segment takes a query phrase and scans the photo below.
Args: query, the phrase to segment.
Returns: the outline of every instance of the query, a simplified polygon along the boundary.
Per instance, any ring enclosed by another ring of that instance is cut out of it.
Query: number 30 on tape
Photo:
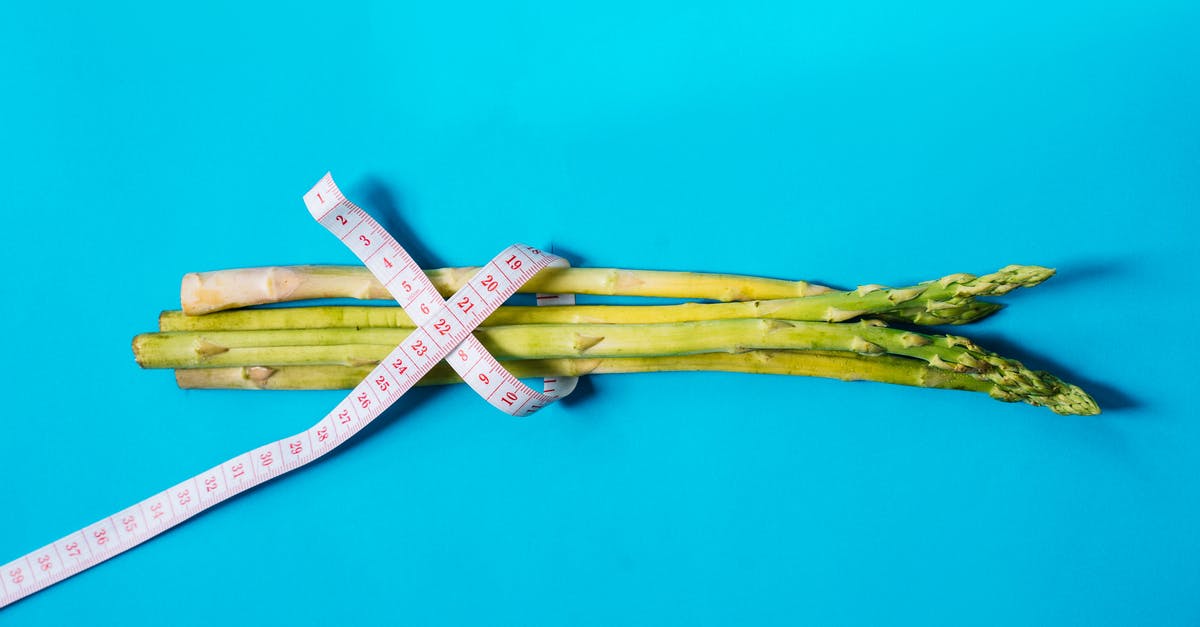
[[[0,609],[146,541],[233,496],[319,458],[356,434],[410,389],[442,358],[481,396],[498,409],[514,416],[526,416],[568,394],[575,386],[575,378],[546,379],[544,392],[535,391],[510,374],[470,333],[525,282],[544,267],[566,265],[566,260],[519,243],[504,249],[448,300],[444,300],[403,247],[363,210],[346,199],[328,173],[303,198],[311,215],[349,247],[387,288],[418,327],[320,421],[304,431],[241,454],[97,522],[0,566]],[[574,304],[573,295],[541,295],[538,304]]]

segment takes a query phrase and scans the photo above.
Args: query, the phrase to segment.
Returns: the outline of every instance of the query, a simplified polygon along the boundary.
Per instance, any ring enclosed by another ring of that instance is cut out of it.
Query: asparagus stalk
[[[1053,274],[1053,270],[1035,266],[1008,266],[1000,271],[979,277],[962,274],[903,288],[888,288],[876,285],[864,286],[852,291],[831,291],[804,297],[705,304],[695,303],[661,306],[502,307],[487,320],[487,325],[574,323],[658,323],[739,318],[768,318],[836,322],[866,315],[886,316],[920,324],[963,324],[977,320],[998,310],[1001,305],[973,300],[978,296],[1003,295],[1016,288],[1037,285]],[[200,316],[188,315],[185,302],[185,312],[162,312],[159,328],[164,331],[225,329],[230,330],[340,327],[412,327],[412,320],[399,307],[322,307],[232,311]]]
[[[393,300],[387,290],[365,267],[302,265],[236,269],[186,274],[181,282],[181,301],[184,312],[191,315],[261,304],[323,298],[350,298],[372,300]],[[709,299],[723,301],[801,297],[827,292],[830,288],[801,281],[788,281],[755,277],[721,274],[591,268],[545,268],[519,288],[520,293],[560,293]],[[465,284],[480,268],[475,266],[426,270],[426,274],[441,294],[448,297]]]
[[[676,305],[645,306],[581,305],[563,307],[502,306],[482,323],[485,327],[524,324],[641,324],[748,318],[762,318],[838,322],[863,311],[850,312],[818,302],[809,302],[823,297],[723,303],[687,303]],[[218,312],[201,316],[191,316],[181,311],[162,311],[159,318],[159,331],[238,331],[289,329],[354,328],[414,328],[414,323],[400,307],[348,306],[312,306],[263,309],[244,309]],[[999,304],[975,301],[938,312],[937,318],[925,315],[923,303],[917,308],[880,306],[880,312],[901,311],[904,317],[920,317],[929,324],[961,324],[976,320],[1001,308]]]
[[[1076,386],[1067,384],[1048,373],[1029,370],[1018,362],[987,352],[963,337],[927,335],[890,328],[877,320],[850,324],[764,319],[738,319],[658,324],[513,325],[476,329],[475,336],[499,359],[515,359],[641,357],[771,349],[847,351],[864,355],[894,355],[919,359],[936,368],[962,373],[996,385],[997,392],[1033,404],[1046,406],[1059,413],[1094,414],[1100,411],[1091,398]],[[406,328],[327,328],[248,331],[177,332],[143,334],[134,338],[134,351],[139,363],[146,368],[195,368],[258,365],[367,365],[376,363],[409,335]]]
[[[863,380],[931,388],[992,392],[997,385],[964,374],[932,367],[915,359],[885,356],[869,357],[847,352],[825,351],[750,351],[742,353],[710,353],[676,356],[617,358],[524,360],[506,362],[506,367],[518,377],[575,376],[602,374],[677,371],[718,371],[765,374],[815,376],[850,381]],[[306,365],[302,366],[255,366],[175,370],[177,382],[184,389],[235,389],[282,390],[350,389],[368,375],[373,366]],[[436,385],[462,382],[454,371],[443,363],[436,366],[421,381],[421,385]]]

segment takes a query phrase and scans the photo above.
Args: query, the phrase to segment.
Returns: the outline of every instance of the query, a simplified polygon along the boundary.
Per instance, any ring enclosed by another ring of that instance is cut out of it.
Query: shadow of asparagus
[[[591,376],[584,376],[579,378],[575,388],[573,392],[559,401],[564,407],[571,407],[577,405],[581,405],[590,401],[596,394],[596,390]]]
[[[354,195],[362,199],[362,208],[384,227],[405,249],[416,262],[419,267],[428,269],[442,267],[449,265],[440,257],[427,248],[419,234],[414,231],[403,216],[403,198],[386,183],[377,177],[367,177],[358,187]]]
[[[1120,261],[1111,260],[1097,261],[1086,260],[1070,261],[1059,264],[1057,268],[1058,272],[1052,280],[1054,288],[1073,288],[1076,284],[1110,280],[1117,276],[1130,274],[1137,262],[1133,259],[1125,259]]]
[[[586,267],[588,264],[586,256],[569,247],[566,247],[551,241],[548,245],[548,251],[563,258],[571,263],[572,267]]]

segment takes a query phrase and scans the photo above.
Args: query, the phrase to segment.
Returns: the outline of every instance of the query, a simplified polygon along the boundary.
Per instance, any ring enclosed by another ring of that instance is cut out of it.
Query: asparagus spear
[[[301,265],[236,269],[186,274],[181,282],[181,302],[184,311],[190,315],[260,304],[322,298],[351,298],[372,300],[393,300],[387,290],[365,267]],[[520,293],[558,293],[695,298],[729,301],[801,297],[827,292],[830,288],[801,281],[789,281],[736,275],[594,268],[545,268],[519,288]],[[426,270],[426,274],[441,294],[448,297],[465,284],[480,268],[475,266]]]
[[[764,318],[839,322],[852,312],[809,301],[822,297],[724,303],[687,303],[676,305],[637,305],[633,306],[585,305],[560,307],[502,306],[483,322],[483,327],[524,324],[640,324],[747,318]],[[215,331],[336,328],[414,328],[414,323],[401,308],[364,306],[312,306],[224,311],[200,316],[190,316],[181,311],[162,311],[159,318],[159,331]],[[920,317],[929,324],[961,324],[976,320],[999,309],[1001,305],[981,300],[937,312],[938,317]],[[918,308],[880,306],[880,312],[899,311],[906,317],[925,316],[923,304]]]
[[[1029,370],[1018,362],[987,352],[963,337],[927,335],[890,328],[877,320],[850,324],[764,319],[738,319],[660,324],[638,324],[512,325],[477,329],[475,335],[499,359],[610,357],[640,357],[774,349],[847,351],[865,355],[898,355],[922,360],[933,367],[963,373],[996,385],[999,392],[1060,413],[1093,414],[1099,411],[1092,399],[1077,387],[1065,383],[1048,373]],[[329,328],[246,331],[178,332],[142,334],[134,338],[134,353],[143,368],[194,368],[257,365],[373,365],[408,336],[408,329],[388,328],[345,329]]]
[[[654,323],[755,317],[836,322],[866,315],[884,316],[921,324],[963,324],[977,320],[998,310],[1001,305],[973,300],[978,296],[1002,295],[1017,288],[1037,285],[1053,274],[1052,270],[1036,266],[1009,266],[994,273],[978,277],[962,274],[903,288],[888,288],[876,285],[864,286],[852,291],[829,291],[805,297],[708,304],[694,303],[662,306],[577,306],[568,308],[546,307],[502,307],[485,322],[490,325],[533,323]],[[410,327],[414,324],[399,307],[323,307],[222,312],[204,316],[188,315],[185,298],[185,312],[162,312],[159,328],[164,331],[184,330],[314,328],[339,326],[352,327]]]
[[[933,367],[914,359],[886,356],[871,357],[840,351],[749,351],[741,353],[710,353],[676,356],[617,358],[524,360],[506,362],[506,367],[518,377],[573,376],[601,374],[677,371],[719,371],[764,374],[815,376],[850,381],[864,380],[920,387],[988,392],[993,392],[997,385],[965,374]],[[180,388],[197,389],[311,390],[352,388],[368,375],[373,366],[306,365],[302,366],[254,366],[175,370],[176,378]],[[436,366],[421,381],[421,385],[437,385],[462,382],[454,371],[443,363]]]

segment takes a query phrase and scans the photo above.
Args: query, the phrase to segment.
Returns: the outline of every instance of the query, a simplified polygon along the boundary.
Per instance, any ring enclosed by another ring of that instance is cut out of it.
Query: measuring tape
[[[566,260],[525,245],[513,244],[499,254],[445,302],[429,280],[400,244],[363,210],[346,199],[328,173],[303,198],[311,215],[347,245],[387,288],[418,327],[334,408],[308,430],[245,452],[112,515],[12,561],[0,568],[0,609],[142,543],[237,494],[318,459],[359,432],[410,389],[437,363],[445,358],[469,386],[500,410],[515,416],[527,416],[571,392],[576,378],[546,378],[543,393],[532,390],[507,371],[470,333],[534,274],[545,267],[566,265]],[[538,304],[574,304],[573,295],[538,295]]]

